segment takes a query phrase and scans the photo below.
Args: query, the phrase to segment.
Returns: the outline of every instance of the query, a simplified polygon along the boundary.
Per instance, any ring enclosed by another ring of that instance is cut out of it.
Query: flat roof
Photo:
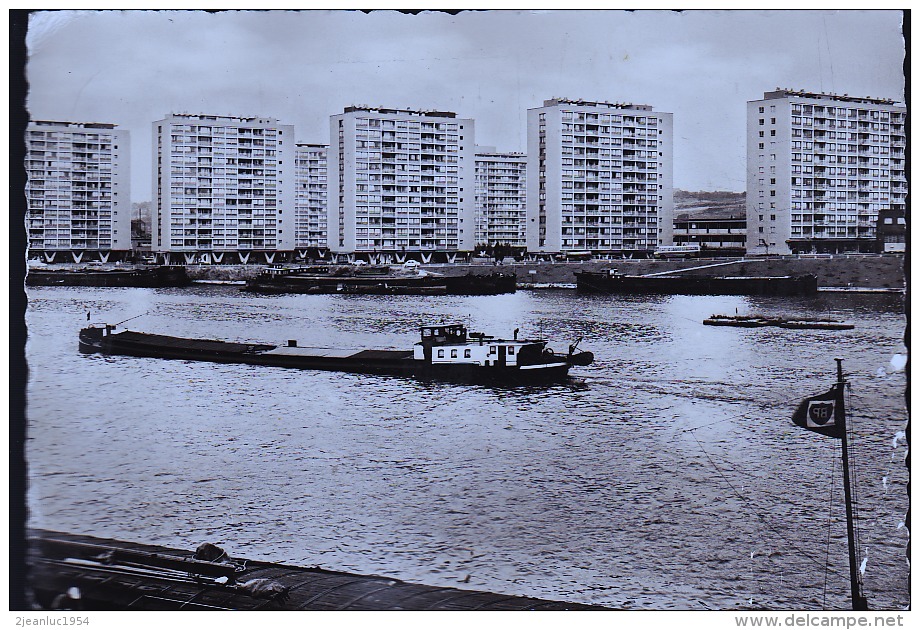
[[[818,100],[829,100],[847,102],[892,105],[897,104],[897,101],[893,99],[880,98],[868,96],[863,97],[820,92],[811,92],[803,90],[796,90],[785,88],[777,88],[773,91],[765,92],[763,100],[782,99],[780,98],[795,97],[806,98]]]
[[[362,111],[385,114],[395,114],[393,115],[405,114],[419,116],[425,116],[447,118],[455,118],[457,114],[453,112],[430,110],[420,110],[393,108],[361,105],[353,105],[344,108],[344,113],[360,112]]]
[[[83,122],[53,121],[35,120],[30,122],[30,124],[38,126],[57,126],[92,129],[113,129],[117,127],[117,124],[105,123]]]
[[[267,124],[277,123],[278,119],[261,116],[238,116],[226,115],[204,114],[178,113],[172,113],[166,118],[186,118],[191,120],[220,122],[223,121],[232,121],[255,122]]]
[[[579,99],[575,99],[555,97],[544,101],[544,107],[548,107],[567,104],[579,106],[616,109],[628,109],[644,111],[652,111],[652,106],[625,102],[616,102],[614,103],[602,101],[590,101]]]

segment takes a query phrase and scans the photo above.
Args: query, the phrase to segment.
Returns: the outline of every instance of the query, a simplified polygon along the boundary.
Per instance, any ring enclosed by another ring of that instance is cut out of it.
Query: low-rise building
[[[718,218],[681,216],[674,220],[673,235],[673,242],[674,246],[699,245],[701,256],[743,256],[746,252],[747,227],[745,216],[733,216]]]

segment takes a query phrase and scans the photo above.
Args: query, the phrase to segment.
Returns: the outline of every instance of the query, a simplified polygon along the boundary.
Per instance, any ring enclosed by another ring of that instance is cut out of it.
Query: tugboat
[[[594,359],[592,352],[576,351],[581,339],[570,345],[566,355],[553,353],[545,339],[518,339],[517,330],[511,340],[469,332],[464,324],[442,324],[420,327],[421,340],[410,350],[360,350],[300,347],[296,340],[289,340],[285,346],[183,338],[129,331],[115,332],[116,325],[90,326],[79,332],[79,350],[84,353],[97,353],[159,358],[272,366],[292,368],[402,376],[430,380],[441,380],[491,384],[518,384],[541,383],[565,380],[572,365],[589,365]]]

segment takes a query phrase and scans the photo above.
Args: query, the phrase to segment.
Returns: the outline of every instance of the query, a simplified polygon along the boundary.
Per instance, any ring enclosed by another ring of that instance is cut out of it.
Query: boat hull
[[[42,530],[30,530],[27,547],[29,570],[26,576],[30,594],[38,607],[45,610],[62,609],[83,611],[100,610],[314,610],[353,610],[357,611],[410,610],[597,610],[601,607],[527,597],[410,583],[384,576],[362,575],[315,567],[304,567],[222,556],[216,560],[199,559],[199,553],[189,550]],[[68,600],[65,595],[75,587],[80,590],[80,600]],[[250,585],[264,585],[262,589],[245,587]]]
[[[182,287],[192,285],[192,280],[188,277],[185,267],[177,266],[162,266],[158,267],[117,270],[49,270],[45,269],[29,270],[26,277],[26,286],[73,286],[96,287],[132,287],[143,288]]]
[[[516,292],[516,276],[512,274],[469,274],[458,276],[421,275],[417,276],[376,274],[356,272],[352,275],[322,274],[276,273],[266,272],[247,282],[244,291],[273,294],[291,293],[308,294],[414,295],[492,295]]]
[[[773,327],[802,330],[851,330],[855,328],[854,324],[846,322],[810,319],[787,319],[775,317],[753,316],[716,316],[702,320],[704,325],[713,326],[723,326],[749,328],[762,327]]]
[[[749,277],[656,276],[637,276],[613,275],[603,272],[576,272],[578,293],[620,294],[674,294],[697,295],[755,295],[778,296],[804,296],[818,294],[817,276]]]
[[[264,344],[246,344],[218,341],[188,339],[127,331],[120,333],[103,334],[103,329],[93,327],[81,330],[79,336],[79,351],[86,354],[95,353],[150,358],[255,365],[287,368],[408,377],[424,380],[462,382],[480,384],[501,384],[520,385],[561,381],[567,378],[571,362],[564,357],[555,357],[545,363],[525,365],[432,364],[415,358],[412,351],[388,350],[339,351],[333,350],[275,346]]]

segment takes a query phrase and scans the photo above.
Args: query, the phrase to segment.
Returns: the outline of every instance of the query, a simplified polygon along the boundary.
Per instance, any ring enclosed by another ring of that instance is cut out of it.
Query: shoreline
[[[575,272],[615,269],[627,275],[638,275],[685,270],[689,276],[790,276],[812,274],[818,277],[820,291],[905,293],[906,288],[905,259],[903,255],[841,255],[823,257],[713,259],[679,260],[625,259],[576,262],[510,262],[505,264],[474,263],[423,265],[418,269],[448,276],[471,274],[516,273],[519,288],[548,289],[567,289],[575,286]],[[186,265],[188,276],[195,282],[217,284],[244,284],[246,280],[258,275],[267,265],[198,265]],[[86,265],[62,264],[45,267],[59,269],[81,268]],[[117,269],[121,266],[93,266],[100,270],[108,268]]]

